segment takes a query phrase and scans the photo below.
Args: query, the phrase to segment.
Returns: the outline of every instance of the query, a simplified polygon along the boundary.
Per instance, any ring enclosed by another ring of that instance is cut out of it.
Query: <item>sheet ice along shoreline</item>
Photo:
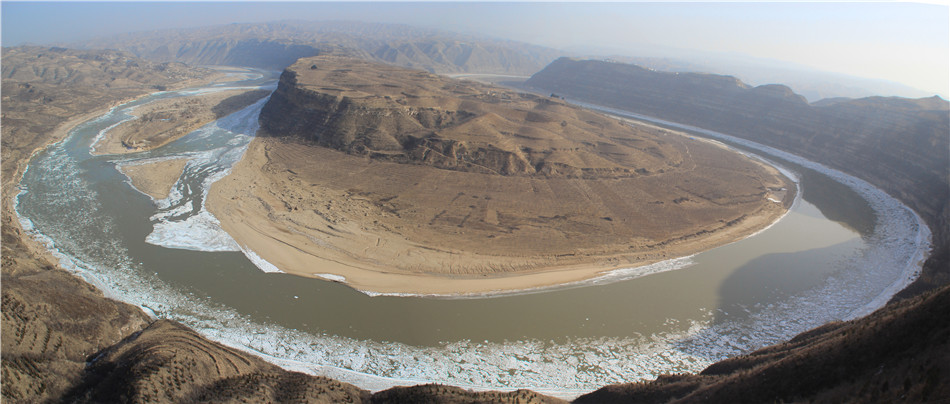
[[[479,341],[472,338],[455,338],[428,345],[391,342],[386,338],[361,338],[342,335],[344,330],[312,331],[282,325],[210,297],[211,291],[191,288],[154,263],[166,263],[167,255],[147,263],[131,257],[150,247],[123,234],[143,234],[151,244],[201,251],[233,251],[241,249],[220,227],[202,203],[211,183],[225,176],[232,165],[239,160],[257,128],[257,116],[266,99],[208,125],[158,150],[121,156],[89,156],[89,150],[96,138],[119,122],[133,118],[127,114],[130,109],[156,99],[245,86],[274,87],[272,72],[255,72],[260,78],[187,91],[158,93],[112,109],[108,114],[78,126],[67,139],[37,154],[26,171],[15,207],[24,228],[48,246],[64,265],[114,298],[141,306],[155,316],[184,322],[211,339],[257,354],[286,368],[333,377],[372,390],[414,383],[436,382],[476,389],[528,388],[562,397],[572,397],[605,384],[650,379],[661,373],[694,372],[717,360],[778,342],[831,320],[855,318],[875,310],[915,278],[930,246],[930,231],[914,212],[869,183],[787,153],[698,128],[684,127],[773,155],[819,172],[849,187],[866,200],[877,216],[875,226],[846,257],[835,257],[828,265],[834,269],[813,286],[735,315],[722,309],[698,308],[687,318],[667,318],[661,331],[608,336],[567,336],[559,339],[534,337]],[[184,173],[167,199],[150,202],[128,188],[128,180],[115,170],[115,165],[188,157]],[[662,275],[700,269],[703,253],[668,261],[662,265],[620,272],[618,278],[595,280],[586,288],[510,297],[520,299],[542,299],[554,293],[582,293],[633,284]],[[348,297],[382,305],[407,303],[427,304],[418,297],[370,297],[353,293]],[[137,223],[115,211],[127,204],[144,213]],[[278,270],[244,249],[244,254],[263,271]],[[305,309],[318,311],[335,310],[344,317],[346,302],[336,306],[317,305]],[[195,260],[199,252],[163,249],[162,254],[185,254],[182,260]],[[779,224],[737,244],[781,232]],[[815,210],[809,203],[797,200],[791,211]],[[590,311],[587,318],[595,317],[602,308]],[[607,111],[616,115],[632,116],[622,111]],[[299,296],[286,296],[291,305]]]

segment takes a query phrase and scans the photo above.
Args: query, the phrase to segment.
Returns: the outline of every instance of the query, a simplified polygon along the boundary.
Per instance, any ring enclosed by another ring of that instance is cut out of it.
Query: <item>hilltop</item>
[[[375,291],[453,294],[522,289],[590,278],[604,270],[646,264],[731,242],[775,221],[791,200],[793,186],[772,168],[720,146],[654,127],[631,125],[548,98],[342,56],[328,55],[302,59],[284,71],[277,89],[260,114],[261,131],[232,175],[213,185],[208,206],[240,243],[285,271],[305,276],[342,275],[353,287]]]
[[[561,58],[533,76],[525,84],[541,91],[554,92],[575,99],[717,131],[788,151],[866,180],[896,197],[920,214],[933,231],[934,251],[919,280],[901,296],[907,296],[950,282],[950,263],[946,262],[950,249],[950,153],[950,103],[936,96],[927,98],[873,97],[857,99],[835,99],[810,104],[787,87],[779,85],[749,86],[734,77],[708,74],[659,72],[628,64]]]
[[[24,82],[3,76],[2,168],[4,207],[2,233],[2,337],[3,400],[24,402],[55,401],[91,402],[114,401],[172,402],[241,399],[253,401],[304,400],[375,402],[559,402],[529,391],[477,393],[454,387],[430,385],[390,389],[373,395],[352,385],[280,369],[252,355],[214,343],[171,321],[152,321],[139,308],[105,298],[98,290],[65,271],[24,233],[8,208],[20,172],[33,150],[60,139],[68,128],[106,106],[153,90],[158,86],[179,87],[192,78],[203,78],[207,71],[187,67],[179,78],[164,73],[180,71],[123,54],[118,65],[138,64],[127,71],[142,79],[128,87],[108,86],[114,65],[100,52],[41,48],[15,48],[22,59],[15,58],[4,48],[3,69],[27,66],[38,57],[54,66],[69,60],[95,80],[84,79],[85,85],[68,86],[52,75],[38,75]],[[716,363],[698,375],[663,375],[656,381],[606,388],[577,402],[660,402],[815,401],[925,402],[950,395],[950,378],[947,311],[950,288],[943,286],[936,291],[894,303],[865,318],[823,326],[783,343],[747,355]],[[878,177],[878,187],[904,189],[902,199],[928,201],[914,190]],[[926,268],[949,268],[945,248],[934,253]],[[873,99],[877,102],[916,105],[917,100]],[[928,141],[907,146],[926,156]],[[936,171],[947,168],[929,160],[917,164]],[[827,143],[828,153],[844,152],[836,142]],[[930,127],[938,137],[947,135],[939,126]],[[935,238],[947,227],[934,226]],[[946,241],[935,240],[935,247],[946,246]]]

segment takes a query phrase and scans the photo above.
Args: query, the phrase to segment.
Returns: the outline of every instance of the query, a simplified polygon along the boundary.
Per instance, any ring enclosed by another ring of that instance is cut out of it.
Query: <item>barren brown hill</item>
[[[811,104],[785,86],[777,85],[750,87],[733,77],[707,74],[658,72],[627,64],[561,58],[533,76],[525,85],[547,92],[555,92],[571,98],[722,132],[778,148],[807,158],[866,180],[901,200],[921,215],[933,231],[934,251],[921,276],[903,297],[950,282],[950,174],[950,103],[938,97],[911,99],[895,97],[874,97],[852,100],[833,100]]]
[[[946,403],[950,393],[950,285],[898,303],[893,303],[862,319],[846,322],[834,322],[801,334],[787,342],[713,364],[697,375],[664,375],[654,381],[608,386],[578,398],[575,403],[735,403],[739,402],[886,403],[902,402],[915,403]]]
[[[3,49],[2,70],[2,199],[2,340],[2,396],[5,402],[40,402],[55,399],[79,379],[88,356],[117,342],[126,336],[145,327],[150,320],[136,307],[104,298],[101,292],[58,267],[50,254],[23,232],[12,209],[20,176],[33,152],[65,137],[69,128],[102,113],[118,102],[165,88],[181,86],[212,78],[213,71],[187,67],[183,65],[149,62],[121,52],[107,51],[80,51],[57,48],[21,47]]]
[[[351,58],[328,55],[302,59],[286,70],[261,115],[261,134],[232,175],[213,186],[209,207],[238,241],[280,268],[296,274],[313,276],[327,273],[345,277],[354,287],[386,292],[458,293],[518,289],[590,278],[603,270],[648,263],[730,242],[766,226],[785,211],[784,205],[769,200],[792,199],[791,185],[772,168],[717,145],[656,128],[631,126],[556,100]],[[458,288],[445,279],[479,279],[479,285]],[[499,276],[518,273],[546,274],[534,280]],[[441,275],[425,290],[419,274]],[[413,275],[411,282],[397,279],[397,275]],[[551,270],[574,269],[554,276]]]
[[[73,401],[152,402],[291,401],[297,399],[363,402],[558,402],[528,391],[475,393],[454,387],[430,385],[387,390],[371,396],[347,384],[277,369],[250,355],[208,341],[181,326],[167,321],[152,322],[138,308],[104,298],[100,292],[62,269],[19,228],[9,204],[21,168],[35,148],[60,139],[66,129],[94,111],[131,96],[147,93],[152,85],[173,85],[178,82],[156,70],[143,69],[142,74],[153,75],[136,90],[104,87],[101,82],[75,88],[30,81],[44,96],[9,96],[8,86],[18,84],[4,78],[2,169],[3,173],[2,260],[2,397],[5,402],[50,402]],[[664,376],[659,381],[630,386],[613,386],[577,401],[596,402],[658,402],[681,401],[704,402],[774,401],[855,402],[939,402],[950,394],[948,330],[950,288],[889,305],[869,317],[846,323],[835,323],[805,333],[787,343],[766,348],[754,354],[714,364],[701,375]],[[86,67],[97,66],[94,52],[81,52]],[[26,111],[32,109],[43,113],[16,115],[8,120],[8,111]],[[945,255],[927,262],[945,265],[949,258]],[[14,65],[5,52],[3,68]]]
[[[2,76],[3,129],[2,144],[7,153],[26,153],[22,155],[6,155],[2,163],[5,186],[22,167],[17,168],[12,164],[23,163],[38,148],[45,146],[57,126],[77,116],[107,107],[134,96],[165,89],[173,85],[184,86],[198,79],[210,79],[214,73],[210,70],[192,68],[179,63],[158,63],[139,59],[128,53],[113,51],[81,51],[62,48],[16,47],[3,49]]]

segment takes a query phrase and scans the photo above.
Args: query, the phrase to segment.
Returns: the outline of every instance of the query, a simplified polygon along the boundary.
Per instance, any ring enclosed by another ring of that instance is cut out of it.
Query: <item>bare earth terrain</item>
[[[138,118],[123,123],[108,131],[94,146],[96,154],[119,154],[153,149],[169,143],[215,120],[244,108],[268,94],[267,90],[231,90],[157,101],[136,108],[131,113]]]
[[[547,286],[591,278],[606,270],[636,266],[693,253],[738,240],[772,223],[785,211],[795,188],[773,168],[711,143],[652,127],[633,127],[562,102],[469,82],[451,80],[421,72],[333,56],[301,59],[288,69],[261,116],[262,133],[230,176],[213,185],[208,207],[238,242],[288,273],[338,280],[341,275],[352,287],[368,291],[433,294],[476,293]]]
[[[63,138],[73,126],[102,113],[114,104],[168,86],[181,86],[193,79],[207,79],[207,73],[175,64],[155,64],[117,52],[68,50],[55,48],[6,48],[3,53],[2,188],[3,194],[2,233],[2,397],[5,402],[157,402],[228,401],[261,402],[290,401],[325,402],[443,402],[450,403],[501,402],[531,403],[560,401],[528,391],[476,393],[455,387],[432,385],[394,388],[371,395],[348,384],[278,369],[249,354],[216,344],[171,321],[150,319],[137,307],[104,298],[101,292],[59,267],[46,249],[22,231],[11,208],[19,177],[33,151]],[[911,298],[891,303],[871,316],[853,321],[833,323],[806,332],[788,342],[714,364],[698,375],[661,375],[656,381],[610,386],[580,398],[576,402],[810,402],[939,402],[950,395],[950,315],[950,289],[940,277],[934,291],[904,290]],[[923,275],[948,269],[946,248],[939,248],[926,262]],[[928,200],[926,189],[907,187],[901,195]],[[845,153],[839,143],[829,143],[828,153]],[[943,235],[946,221],[936,221],[935,236]],[[935,246],[947,246],[946,238],[935,239]],[[874,161],[870,155],[858,153],[867,163]],[[884,148],[882,153],[899,154],[892,148]],[[892,184],[879,178],[879,186]],[[934,218],[923,209],[924,218]],[[944,170],[945,165],[927,167]]]
[[[119,170],[128,177],[135,188],[156,200],[164,199],[168,196],[174,184],[180,177],[184,168],[187,163],[188,159],[173,159],[132,165],[119,165]]]

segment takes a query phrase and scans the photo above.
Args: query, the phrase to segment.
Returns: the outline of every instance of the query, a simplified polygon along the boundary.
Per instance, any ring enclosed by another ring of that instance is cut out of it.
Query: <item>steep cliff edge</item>
[[[260,114],[261,132],[230,176],[211,187],[208,208],[237,240],[286,272],[314,277],[304,263],[315,258],[290,259],[301,250],[326,261],[323,272],[344,277],[353,288],[378,292],[451,294],[524,289],[588,279],[598,271],[651,263],[670,256],[683,256],[741,239],[778,219],[793,198],[793,185],[773,168],[716,144],[651,126],[633,125],[558,100],[337,55],[301,59],[284,71],[277,88]],[[379,277],[418,274],[412,284]],[[276,237],[282,245],[269,245]]]
[[[906,296],[950,282],[950,262],[946,261],[950,247],[950,150],[950,103],[937,97],[914,99],[876,97],[809,104],[786,87],[777,85],[750,87],[732,77],[702,74],[658,72],[627,64],[560,58],[533,76],[525,85],[547,92],[554,92],[571,98],[713,130],[748,139],[794,153],[869,181],[907,204],[921,215],[933,231],[935,249],[919,281],[900,296]]]
[[[457,81],[426,73],[344,57],[326,55],[302,60],[285,70],[277,88],[260,117],[262,136],[293,139],[379,160],[432,166],[445,169],[492,174],[579,178],[630,177],[674,168],[685,159],[681,151],[654,137],[625,128],[617,122],[567,105],[559,100],[512,92],[471,82]]]
[[[26,402],[65,401],[65,392],[69,400],[145,402],[318,400],[364,402],[559,402],[529,391],[476,393],[454,387],[428,385],[388,390],[372,395],[344,383],[277,369],[253,356],[213,343],[174,323],[161,321],[146,327],[149,320],[138,308],[104,298],[100,292],[58,267],[28,241],[5,203],[2,219],[3,320],[2,357],[2,396],[5,401]],[[919,402],[950,396],[947,299],[950,289],[889,305],[872,316],[846,323],[831,324],[806,333],[787,343],[766,348],[755,354],[714,364],[701,376],[666,376],[654,383],[641,383],[633,395],[622,386],[612,386],[584,400],[591,402],[631,401],[632,397],[644,402],[736,402],[741,400],[842,402],[846,401]],[[88,114],[101,106],[150,91],[153,85],[175,85],[180,80],[159,75],[134,86],[114,87],[86,85],[70,88],[32,80],[27,87],[3,77],[3,196],[6,203],[15,190],[18,174],[34,149],[57,139],[55,128],[76,115]],[[96,52],[85,52],[79,63],[96,66]],[[17,66],[4,50],[4,68]],[[99,65],[100,73],[110,68],[107,63]],[[687,395],[702,384],[699,394]]]

